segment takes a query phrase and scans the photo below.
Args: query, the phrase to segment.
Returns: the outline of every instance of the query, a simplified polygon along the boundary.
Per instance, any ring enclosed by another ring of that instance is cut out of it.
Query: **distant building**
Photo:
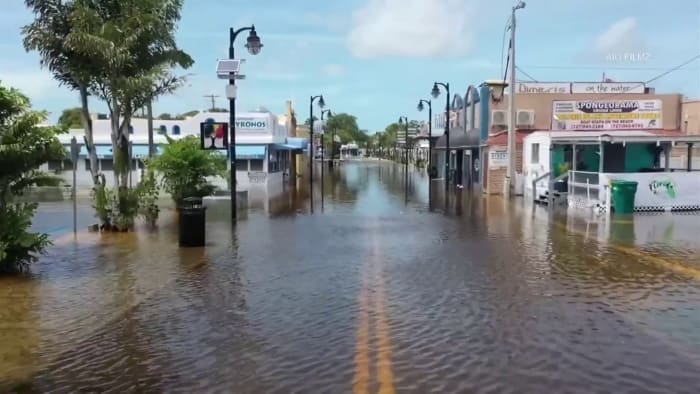
[[[281,188],[285,178],[290,175],[293,155],[303,150],[305,141],[289,136],[289,128],[296,122],[292,114],[290,118],[291,103],[288,103],[288,114],[278,116],[265,109],[249,112],[240,112],[236,114],[236,163],[238,190],[246,190],[258,187],[270,189]],[[157,147],[157,153],[161,152],[161,146],[168,143],[166,136],[176,140],[191,135],[200,136],[200,124],[206,122],[229,122],[229,113],[215,112],[201,112],[183,120],[153,120],[154,133],[154,142]],[[99,171],[104,174],[109,184],[113,177],[113,160],[110,119],[103,119],[93,116],[93,137],[98,160]],[[144,166],[143,159],[148,158],[148,121],[144,118],[136,118],[131,120],[130,131],[130,140],[132,144],[132,180],[135,185],[140,178]],[[68,134],[59,135],[59,139],[69,153],[71,137],[75,137],[82,146],[78,163],[77,186],[81,188],[89,188],[93,186],[89,171],[90,163],[84,143],[84,129],[71,129]],[[49,162],[44,169],[60,174],[68,185],[72,183],[72,162]],[[221,187],[226,188],[226,184],[222,181]]]

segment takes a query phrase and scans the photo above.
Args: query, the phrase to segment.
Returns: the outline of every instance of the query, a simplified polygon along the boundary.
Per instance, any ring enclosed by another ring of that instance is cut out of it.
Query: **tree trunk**
[[[120,146],[120,124],[119,120],[121,111],[120,112],[119,104],[116,98],[112,98],[111,110],[110,117],[113,163],[114,185],[115,189],[118,189],[120,185],[119,180],[119,173],[121,165],[119,152]]]
[[[94,186],[99,183],[97,157],[94,142],[93,126],[91,117],[89,111],[88,95],[87,88],[82,85],[79,89],[81,105],[81,118],[85,134],[86,150],[88,154],[90,165],[90,171]]]
[[[150,100],[146,103],[147,115],[148,139],[148,157],[150,158],[155,155],[154,137],[153,130],[153,122],[152,101]]]

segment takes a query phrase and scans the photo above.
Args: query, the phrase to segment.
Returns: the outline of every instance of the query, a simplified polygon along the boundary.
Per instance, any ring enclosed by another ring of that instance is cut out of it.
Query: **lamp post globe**
[[[440,91],[436,82],[433,86],[431,93],[432,97],[434,98],[438,98],[440,94]]]
[[[323,96],[321,95],[318,102],[318,106],[321,108],[324,108],[325,106],[325,102]]]
[[[419,101],[418,106],[417,104],[417,109],[418,111],[422,111],[424,110],[424,106],[422,101]]]
[[[251,29],[245,45],[248,51],[251,55],[255,55],[259,54],[263,46],[259,37],[255,29],[254,24]]]

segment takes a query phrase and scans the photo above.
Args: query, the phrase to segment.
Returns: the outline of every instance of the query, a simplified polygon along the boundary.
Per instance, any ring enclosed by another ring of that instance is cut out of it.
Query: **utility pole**
[[[219,97],[220,96],[216,95],[210,94],[212,95],[206,95],[203,97],[208,98],[211,100],[211,111],[214,112],[216,108],[215,103],[215,99]]]
[[[511,22],[510,27],[510,50],[509,75],[510,79],[509,83],[510,87],[509,104],[508,140],[507,153],[508,162],[507,163],[507,171],[504,184],[505,188],[504,193],[506,197],[510,197],[513,193],[515,174],[515,157],[516,123],[515,92],[515,87],[516,79],[515,72],[516,68],[515,57],[516,18],[516,10],[524,8],[526,3],[519,1],[517,5],[512,8]]]

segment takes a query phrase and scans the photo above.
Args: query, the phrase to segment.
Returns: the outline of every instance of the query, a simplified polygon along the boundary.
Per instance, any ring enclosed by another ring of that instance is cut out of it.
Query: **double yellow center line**
[[[353,384],[353,393],[358,394],[369,393],[370,373],[370,343],[371,317],[374,317],[374,336],[376,348],[376,380],[379,386],[379,394],[394,394],[390,333],[386,311],[386,297],[383,274],[384,268],[384,262],[380,252],[378,237],[373,233],[372,240],[373,253],[362,268],[362,287],[358,299],[358,322],[356,338],[355,365],[355,374]]]

